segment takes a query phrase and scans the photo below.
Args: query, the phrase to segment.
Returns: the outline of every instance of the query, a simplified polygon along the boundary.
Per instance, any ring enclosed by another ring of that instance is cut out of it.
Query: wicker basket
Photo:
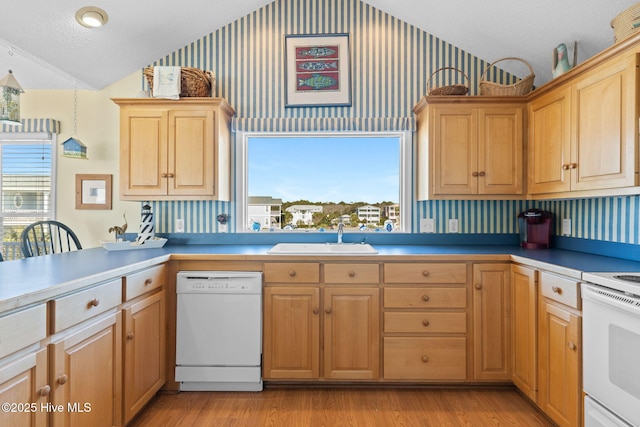
[[[429,83],[435,74],[443,70],[449,69],[454,70],[462,74],[468,83],[469,79],[465,73],[453,67],[443,67],[436,70],[432,73],[427,81],[427,86],[428,94],[432,96],[457,95],[466,95],[469,90],[468,86],[461,84],[457,84],[439,87],[431,88]]]
[[[525,95],[531,91],[535,77],[533,69],[529,63],[522,59],[514,57],[509,57],[500,59],[490,64],[486,70],[481,74],[479,86],[480,95],[495,96],[510,96]],[[520,61],[527,65],[530,71],[529,75],[523,78],[514,84],[507,85],[491,82],[484,80],[485,74],[497,63],[506,60],[515,60]]]
[[[204,71],[196,68],[182,67],[181,70],[181,86],[180,97],[204,97],[215,96],[215,78],[210,71]],[[148,82],[151,93],[153,93],[153,89],[154,67],[148,67],[144,69],[144,74]]]
[[[614,31],[614,39],[616,43],[632,35],[640,29],[640,3],[637,3],[616,16],[610,23]]]

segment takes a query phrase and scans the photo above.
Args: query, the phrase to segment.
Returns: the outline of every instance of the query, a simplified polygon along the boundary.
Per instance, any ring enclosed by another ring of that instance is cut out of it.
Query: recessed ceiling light
[[[77,22],[81,25],[88,28],[95,28],[100,27],[106,24],[108,20],[108,16],[106,12],[98,7],[91,6],[81,8],[77,11],[75,17]]]

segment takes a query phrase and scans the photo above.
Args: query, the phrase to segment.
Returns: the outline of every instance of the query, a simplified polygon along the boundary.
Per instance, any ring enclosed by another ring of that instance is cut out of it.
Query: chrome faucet
[[[338,244],[342,244],[343,243],[343,239],[344,225],[342,222],[339,222],[338,226],[337,235],[337,242]]]

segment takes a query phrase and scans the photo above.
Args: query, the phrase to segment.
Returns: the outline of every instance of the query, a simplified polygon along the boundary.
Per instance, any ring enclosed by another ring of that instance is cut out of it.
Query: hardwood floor
[[[249,427],[260,426],[287,427],[310,426],[382,426],[386,427],[405,426],[550,426],[554,425],[523,396],[513,388],[491,388],[464,389],[444,388],[411,389],[405,388],[268,388],[259,393],[245,392],[188,392],[158,395],[132,422],[129,426],[236,426]]]

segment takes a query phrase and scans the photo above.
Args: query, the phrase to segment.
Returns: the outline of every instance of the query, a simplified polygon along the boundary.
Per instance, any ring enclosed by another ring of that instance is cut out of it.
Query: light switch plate
[[[568,236],[572,234],[572,223],[571,219],[563,219],[562,222],[562,235]]]
[[[175,232],[178,233],[183,233],[185,230],[184,219],[181,219],[179,218],[175,220]]]
[[[435,222],[433,218],[422,218],[420,221],[420,231],[423,233],[434,233],[435,231]]]
[[[458,219],[449,219],[448,222],[449,233],[458,233],[459,231],[459,224]]]

